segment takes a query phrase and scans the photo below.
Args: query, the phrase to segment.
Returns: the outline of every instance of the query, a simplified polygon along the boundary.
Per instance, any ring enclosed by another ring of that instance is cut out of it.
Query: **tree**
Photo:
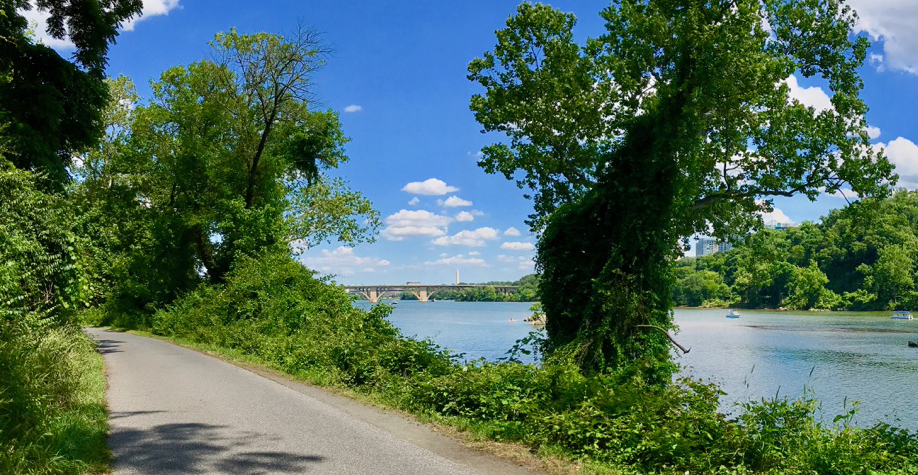
[[[10,147],[9,160],[21,169],[41,169],[59,184],[66,179],[73,153],[95,145],[100,136],[102,128],[100,112],[108,100],[103,75],[109,43],[113,43],[122,22],[140,13],[142,0],[88,0],[76,2],[60,0],[6,0],[0,3],[0,70],[11,72],[0,84],[0,122],[7,124],[1,134],[6,136]],[[56,39],[70,39],[76,47],[75,64],[63,58],[47,46],[35,43],[28,31],[29,25],[20,12],[34,8],[50,13],[47,32]]]
[[[660,363],[652,376],[665,382],[673,369],[665,336],[638,326],[650,324],[671,328],[672,265],[682,239],[710,228],[718,237],[742,233],[758,220],[754,213],[771,208],[767,197],[802,194],[812,198],[847,184],[862,196],[886,194],[893,175],[890,163],[869,146],[857,68],[864,62],[867,40],[848,38],[856,15],[839,0],[616,0],[601,12],[607,32],[581,46],[573,41],[574,16],[543,5],[522,4],[497,34],[497,46],[469,64],[469,78],[485,87],[485,94],[472,96],[471,107],[485,131],[503,132],[510,140],[485,147],[480,165],[488,172],[500,172],[534,191],[535,210],[529,224],[541,231],[537,264],[542,273],[541,299],[547,315],[548,351],[569,351],[586,371],[622,367],[637,359],[650,358]],[[792,98],[787,80],[792,74],[821,78],[831,91],[832,109],[819,111]]]
[[[839,297],[826,287],[829,278],[813,263],[807,267],[795,267],[791,278],[787,285],[787,296],[782,305],[794,309],[809,309],[813,308],[830,309],[837,306]]]
[[[324,63],[325,48],[315,33],[302,28],[289,38],[266,33],[246,35],[232,31],[215,35],[213,59],[168,69],[154,85],[152,102],[130,109],[137,99],[128,80],[120,78],[112,82],[113,100],[107,113],[107,141],[84,156],[85,193],[106,199],[121,215],[134,217],[122,242],[130,247],[117,279],[134,307],[142,308],[152,302],[167,302],[204,279],[219,284],[241,256],[254,257],[269,251],[285,253],[334,238],[352,244],[372,239],[379,222],[378,214],[359,192],[348,189],[345,181],[328,173],[347,159],[343,147],[346,142],[335,112],[313,109],[312,73]]]

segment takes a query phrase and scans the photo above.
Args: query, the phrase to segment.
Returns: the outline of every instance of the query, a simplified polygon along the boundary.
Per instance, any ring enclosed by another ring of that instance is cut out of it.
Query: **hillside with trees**
[[[915,277],[918,270],[918,192],[901,190],[890,197],[876,203],[856,202],[845,208],[833,210],[818,223],[804,222],[798,227],[779,230],[765,229],[752,234],[729,250],[695,258],[691,257],[680,259],[675,267],[676,280],[673,301],[681,306],[735,306],[749,308],[885,310],[918,308],[918,289]]]

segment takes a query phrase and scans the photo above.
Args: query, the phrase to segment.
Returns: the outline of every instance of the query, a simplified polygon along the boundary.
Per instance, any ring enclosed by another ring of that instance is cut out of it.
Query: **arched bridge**
[[[388,294],[407,291],[415,295],[419,301],[424,302],[428,301],[436,292],[447,290],[459,290],[469,288],[493,287],[498,293],[510,293],[516,290],[518,286],[506,285],[485,285],[463,284],[424,284],[417,282],[411,282],[404,284],[364,285],[347,285],[343,287],[350,293],[358,294],[363,296],[372,303],[376,303],[379,299],[384,297]]]

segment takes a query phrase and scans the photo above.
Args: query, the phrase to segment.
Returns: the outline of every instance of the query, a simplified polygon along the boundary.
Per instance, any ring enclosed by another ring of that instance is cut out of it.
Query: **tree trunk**
[[[646,330],[641,324],[672,328],[671,299],[674,280],[672,266],[677,253],[679,208],[676,198],[683,183],[676,164],[676,152],[659,139],[663,130],[649,120],[633,129],[627,143],[609,157],[609,169],[580,201],[559,207],[551,216],[539,243],[538,265],[542,272],[540,295],[547,319],[547,352],[572,355],[584,371],[591,372],[618,369],[640,362],[650,363],[641,371],[650,380],[661,383],[668,382],[675,368],[670,357],[670,342],[661,332]]]

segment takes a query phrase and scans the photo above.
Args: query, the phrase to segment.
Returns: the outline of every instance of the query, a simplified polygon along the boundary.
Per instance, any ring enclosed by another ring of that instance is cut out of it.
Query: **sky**
[[[524,223],[533,205],[513,183],[502,176],[487,174],[476,165],[480,148],[501,138],[483,133],[469,110],[469,97],[484,90],[465,78],[469,61],[494,47],[495,35],[519,2],[500,0],[431,1],[249,0],[145,0],[143,16],[126,24],[109,54],[108,75],[123,74],[133,79],[141,96],[149,99],[151,82],[169,67],[207,58],[214,34],[234,27],[242,33],[267,32],[283,34],[303,25],[318,30],[333,52],[314,79],[319,108],[339,111],[343,130],[352,140],[345,146],[350,160],[334,171],[372,201],[385,223],[376,242],[349,248],[334,242],[309,249],[299,259],[342,284],[447,283],[459,278],[462,282],[511,281],[532,272],[535,237]],[[865,83],[862,97],[871,109],[866,115],[873,144],[884,149],[900,176],[899,186],[918,190],[918,133],[913,126],[918,120],[918,0],[848,0],[861,17],[853,33],[873,40],[868,61],[860,71]],[[802,197],[774,199],[775,211],[764,218],[784,222],[814,221],[847,203],[843,197],[823,195],[813,203]],[[598,14],[605,2],[555,1],[547,3],[577,16],[576,36],[579,40],[600,35],[605,30]],[[793,75],[787,81],[795,98],[816,108],[829,107],[828,97],[818,83]],[[43,34],[41,13],[29,12],[29,17],[38,23],[39,38],[68,56],[73,48]]]

